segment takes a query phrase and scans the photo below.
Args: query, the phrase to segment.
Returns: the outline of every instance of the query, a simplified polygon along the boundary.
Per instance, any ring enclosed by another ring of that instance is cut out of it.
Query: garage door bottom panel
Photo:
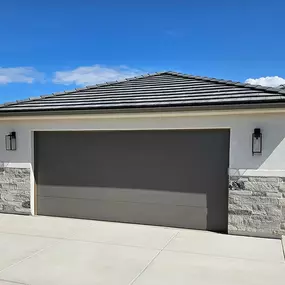
[[[38,197],[41,207],[38,213],[40,215],[68,217],[90,219],[108,221],[133,223],[187,228],[200,229],[205,230],[207,227],[207,208],[156,204],[152,203],[119,202],[111,201],[77,199],[42,197]]]

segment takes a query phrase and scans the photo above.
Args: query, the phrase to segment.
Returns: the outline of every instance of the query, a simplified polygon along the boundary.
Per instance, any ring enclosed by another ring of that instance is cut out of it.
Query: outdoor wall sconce
[[[255,128],[253,133],[252,136],[252,155],[261,154],[262,154],[262,136],[261,129],[259,128]]]
[[[12,131],[14,132],[11,132],[5,136],[5,140],[6,150],[14,150],[12,151],[16,150],[16,132]]]

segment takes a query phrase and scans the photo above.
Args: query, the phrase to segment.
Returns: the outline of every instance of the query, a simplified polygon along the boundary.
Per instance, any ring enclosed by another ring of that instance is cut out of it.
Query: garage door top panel
[[[205,130],[201,131],[161,131],[83,132],[41,132],[38,136],[38,155],[40,159],[37,166],[39,170],[38,177],[39,183],[43,185],[82,186],[92,186],[112,188],[148,189],[168,191],[189,192],[188,186],[191,182],[192,191],[198,193],[206,189],[215,188],[215,183],[217,176],[224,176],[227,166],[223,165],[228,163],[227,153],[223,149],[228,149],[227,130]]]

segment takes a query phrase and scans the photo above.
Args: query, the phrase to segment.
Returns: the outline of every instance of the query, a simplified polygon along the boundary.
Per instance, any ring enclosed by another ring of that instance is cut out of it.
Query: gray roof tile
[[[285,89],[266,87],[219,79],[183,74],[175,72],[161,72],[159,73],[149,74],[126,79],[121,81],[108,82],[76,89],[69,91],[58,92],[48,95],[44,95],[40,97],[8,103],[0,105],[0,113],[5,114],[11,112],[30,112],[64,110],[107,109],[142,108],[168,107],[215,106],[213,105],[227,106],[257,103],[285,103]]]

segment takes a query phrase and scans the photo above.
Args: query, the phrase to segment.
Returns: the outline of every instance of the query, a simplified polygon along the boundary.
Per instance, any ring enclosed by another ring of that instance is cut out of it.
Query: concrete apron
[[[39,216],[35,217],[20,215],[0,215],[0,284],[14,284],[47,285],[51,284],[72,285],[84,284],[89,285],[99,284],[118,285],[170,285],[174,284],[217,285],[254,285],[283,284],[285,279],[285,264],[280,240],[234,236],[202,231],[116,223]]]

